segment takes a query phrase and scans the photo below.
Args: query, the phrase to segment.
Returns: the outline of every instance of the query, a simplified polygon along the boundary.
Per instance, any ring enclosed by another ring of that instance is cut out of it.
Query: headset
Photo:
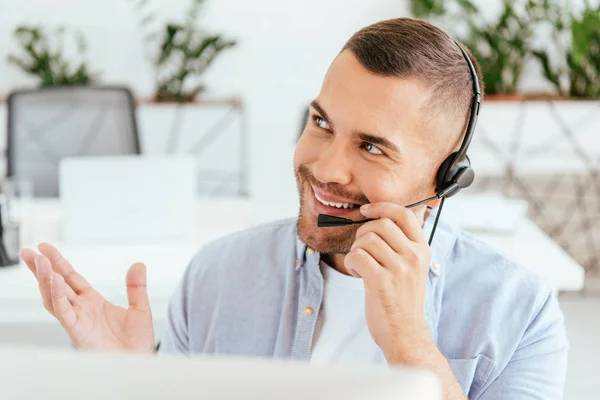
[[[472,139],[475,130],[481,104],[481,91],[478,77],[476,69],[466,51],[456,40],[452,39],[460,50],[466,62],[469,69],[472,81],[472,98],[468,123],[462,143],[458,151],[452,153],[443,161],[436,174],[436,195],[418,202],[406,206],[406,208],[412,208],[426,203],[436,199],[442,199],[438,210],[429,240],[429,244],[431,245],[445,199],[454,196],[462,190],[470,186],[474,180],[475,174],[470,162],[467,151]],[[373,219],[368,219],[357,221],[323,214],[319,214],[317,223],[319,227],[325,227],[342,226],[367,222]]]

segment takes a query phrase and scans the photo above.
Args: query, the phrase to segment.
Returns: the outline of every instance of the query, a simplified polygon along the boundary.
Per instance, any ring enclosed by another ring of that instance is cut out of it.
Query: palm
[[[42,254],[37,254],[34,250],[24,249],[19,254],[36,276],[45,308],[58,319],[76,347],[96,349],[124,349],[140,351],[152,351],[154,347],[153,323],[146,288],[146,273],[144,264],[134,264],[129,270],[126,278],[127,294],[129,305],[127,309],[111,304],[98,292],[92,288],[85,278],[75,271],[68,261],[51,245],[41,244],[38,248]]]
[[[88,348],[144,350],[152,348],[154,344],[153,326],[151,314],[146,312],[134,309],[127,309],[111,304],[96,291],[92,289],[81,294],[74,302],[73,307],[78,320],[69,334],[74,344],[78,347]]]

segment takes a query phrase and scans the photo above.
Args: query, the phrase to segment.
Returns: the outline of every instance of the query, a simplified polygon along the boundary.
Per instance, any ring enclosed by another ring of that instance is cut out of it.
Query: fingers
[[[357,230],[356,237],[356,241],[361,240],[365,235],[369,235],[371,233],[375,233],[387,243],[395,252],[400,253],[413,244],[406,236],[400,228],[389,218],[379,218],[364,224]]]
[[[46,243],[43,243],[38,246],[39,250],[50,262],[54,271],[61,275],[66,283],[71,287],[76,294],[80,294],[85,291],[92,288],[91,286],[84,277],[77,273],[71,265],[62,255],[58,250],[51,245]]]
[[[381,268],[385,267],[389,268],[393,268],[400,265],[400,256],[391,248],[389,244],[376,233],[371,231],[358,238],[354,243],[351,250],[362,249],[371,255],[375,261],[379,264]]]
[[[35,276],[37,276],[36,268],[35,263],[35,258],[37,255],[37,253],[30,249],[24,248],[19,251],[19,256],[25,263],[29,269],[34,275]]]
[[[420,223],[414,213],[410,210],[399,205],[387,202],[381,202],[362,206],[360,210],[363,215],[368,218],[378,219],[381,218],[388,218],[394,222],[411,241],[419,243],[427,242]]]
[[[51,290],[53,273],[50,263],[47,258],[41,255],[37,255],[35,258],[35,270],[39,288],[44,306],[48,312],[55,316],[53,307]]]
[[[72,305],[68,299],[67,294],[67,286],[62,276],[57,273],[53,273],[51,277],[51,299],[55,317],[56,317],[68,333],[73,329],[77,321],[77,317]]]
[[[150,313],[150,307],[147,293],[146,280],[146,268],[144,264],[140,263],[136,263],[131,266],[126,276],[127,294],[130,308],[140,311]]]
[[[375,288],[388,281],[391,276],[390,272],[381,266],[371,255],[361,248],[356,248],[347,254],[344,260],[344,265],[349,272],[354,271],[353,275],[363,278],[365,284],[365,288],[370,287]]]

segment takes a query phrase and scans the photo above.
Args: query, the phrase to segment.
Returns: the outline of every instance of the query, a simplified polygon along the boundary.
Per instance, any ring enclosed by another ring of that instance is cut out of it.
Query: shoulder
[[[479,398],[479,394],[486,392],[492,397],[499,391],[503,393],[521,393],[524,387],[535,387],[548,398],[561,391],[561,382],[564,378],[568,345],[563,318],[557,299],[549,285],[527,268],[504,256],[479,239],[465,232],[458,232],[446,260],[447,267],[441,280],[443,285],[438,342],[441,351],[447,356],[455,374],[472,397]]]
[[[451,285],[447,288],[452,289],[453,285],[463,281],[468,281],[476,293],[487,293],[488,297],[492,294],[499,296],[511,295],[511,297],[520,296],[522,301],[528,299],[536,303],[543,301],[551,290],[541,277],[534,273],[530,269],[503,255],[488,244],[469,233],[462,231],[458,231],[456,242],[450,252],[448,258],[449,267],[447,271],[446,283]]]
[[[285,258],[290,258],[294,256],[297,242],[296,229],[296,219],[285,219],[264,224],[230,234],[206,244],[194,255],[188,267],[188,272],[192,277],[209,272],[221,274],[236,274],[247,275],[248,265],[251,264],[253,273],[261,272],[256,267],[279,262]]]
[[[438,280],[443,286],[444,295],[452,298],[457,296],[465,306],[470,302],[478,304],[483,301],[503,303],[507,295],[520,296],[523,301],[528,299],[534,302],[538,302],[551,291],[550,287],[542,280],[540,276],[532,272],[531,266],[523,266],[502,254],[487,243],[467,232],[462,230],[449,218],[440,218],[438,230],[434,239],[432,249],[432,257],[441,267]]]
[[[279,242],[291,241],[295,243],[296,235],[296,218],[270,222],[227,235],[204,245],[193,259],[217,255],[220,257],[234,255],[227,252],[233,252],[238,253],[246,257],[251,255],[251,253],[263,250]]]
[[[471,354],[483,353],[501,364],[507,362],[515,350],[529,342],[540,341],[544,338],[554,337],[552,346],[559,348],[565,344],[563,316],[551,287],[540,277],[525,267],[502,255],[486,243],[468,233],[458,232],[456,240],[449,253],[443,275],[443,289],[440,319],[441,324],[455,335],[471,332],[475,334],[469,344],[463,343]],[[452,344],[446,343],[449,353],[461,351]]]

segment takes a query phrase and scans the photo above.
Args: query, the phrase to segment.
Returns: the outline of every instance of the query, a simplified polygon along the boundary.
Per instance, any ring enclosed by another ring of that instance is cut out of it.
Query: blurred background
[[[556,291],[564,311],[571,345],[566,399],[596,399],[600,390],[593,368],[600,366],[600,316],[600,53],[600,0],[521,0],[306,0],[302,2],[219,0],[18,0],[0,0],[0,145],[3,151],[1,196],[3,243],[0,273],[0,342],[55,346],[69,345],[59,326],[46,316],[39,300],[35,280],[14,260],[17,247],[45,241],[54,242],[99,290],[115,302],[125,302],[123,280],[129,263],[142,260],[148,264],[150,292],[158,333],[162,330],[167,301],[193,253],[207,240],[266,221],[296,216],[298,203],[292,164],[294,145],[305,124],[307,106],[318,93],[325,72],[347,39],[358,29],[379,20],[409,15],[430,20],[467,45],[483,67],[486,95],[469,155],[477,174],[474,188],[448,202],[447,214],[459,224],[542,276]]]

